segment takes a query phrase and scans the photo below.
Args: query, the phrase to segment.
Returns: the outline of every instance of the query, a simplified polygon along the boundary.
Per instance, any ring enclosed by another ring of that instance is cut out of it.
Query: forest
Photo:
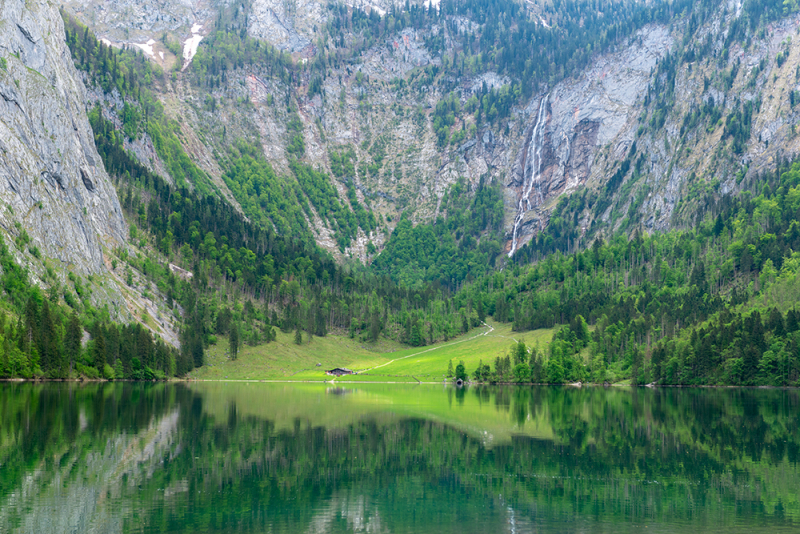
[[[800,361],[797,302],[800,298],[800,192],[800,162],[779,164],[776,171],[755,176],[745,194],[724,196],[693,229],[648,235],[636,231],[630,238],[622,234],[606,242],[597,238],[589,248],[572,253],[536,251],[540,243],[549,249],[553,240],[536,240],[529,243],[527,257],[542,258],[532,263],[518,263],[514,268],[484,276],[463,290],[496,320],[513,322],[515,330],[561,327],[544,355],[538,349],[519,355],[513,364],[526,363],[531,368],[525,381],[552,382],[613,382],[624,378],[636,383],[689,384],[796,385],[800,376]],[[512,365],[502,362],[492,377],[482,372],[487,380],[514,381]]]

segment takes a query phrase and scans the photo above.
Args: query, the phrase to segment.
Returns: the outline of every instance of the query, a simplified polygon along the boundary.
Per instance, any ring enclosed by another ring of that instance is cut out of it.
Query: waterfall
[[[544,200],[541,190],[541,186],[539,174],[542,160],[541,153],[544,142],[544,124],[546,117],[546,105],[549,97],[548,93],[540,101],[536,123],[531,133],[523,169],[523,191],[519,201],[517,214],[515,218],[512,237],[512,248],[507,256],[511,257],[517,249],[518,237],[518,230],[526,212],[532,209],[530,197],[534,184],[536,185],[538,201],[535,205],[540,205]]]

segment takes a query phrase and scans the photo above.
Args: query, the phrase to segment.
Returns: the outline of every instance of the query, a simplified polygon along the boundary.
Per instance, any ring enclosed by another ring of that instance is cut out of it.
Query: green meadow
[[[422,347],[408,348],[396,343],[384,341],[376,344],[363,343],[345,336],[331,334],[323,338],[309,338],[304,335],[302,345],[294,344],[294,333],[279,333],[276,341],[265,345],[241,347],[237,360],[229,359],[227,339],[221,339],[206,352],[206,364],[190,373],[190,378],[198,380],[240,380],[327,381],[334,379],[324,371],[338,367],[353,369],[357,374],[335,378],[336,383],[353,382],[392,382],[401,383],[440,382],[445,379],[450,360],[454,367],[462,360],[470,374],[480,362],[493,363],[496,357],[508,355],[514,343],[522,339],[527,345],[545,349],[552,337],[554,329],[543,329],[526,332],[512,332],[510,324],[490,323],[449,341]]]

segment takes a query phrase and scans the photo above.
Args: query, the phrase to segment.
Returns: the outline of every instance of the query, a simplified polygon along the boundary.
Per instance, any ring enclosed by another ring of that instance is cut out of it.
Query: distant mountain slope
[[[260,147],[275,173],[302,186],[294,170],[309,167],[322,171],[341,207],[341,217],[327,217],[327,208],[313,201],[314,192],[302,190],[298,202],[317,242],[341,259],[352,255],[369,262],[380,253],[404,212],[414,223],[431,222],[441,215],[444,196],[462,177],[473,195],[481,181],[502,183],[505,211],[501,238],[505,255],[514,253],[546,227],[556,213],[561,226],[566,220],[556,208],[560,199],[577,191],[585,201],[575,202],[568,215],[569,247],[586,246],[596,235],[687,226],[708,203],[703,196],[738,190],[741,176],[774,167],[778,158],[798,153],[794,101],[800,101],[796,68],[797,43],[790,40],[799,19],[795,9],[775,0],[679,2],[601,2],[588,12],[580,1],[546,6],[502,0],[445,2],[430,10],[427,4],[349,6],[341,3],[201,2],[190,15],[175,7],[173,18],[148,13],[146,3],[116,0],[112,6],[131,8],[112,18],[108,1],[65,6],[117,46],[135,45],[166,71],[153,80],[168,113],[182,124],[185,148],[207,169],[234,165],[230,149],[240,138]],[[258,219],[257,193],[235,177],[218,172],[240,204]],[[377,222],[344,229],[344,219],[364,208]],[[160,167],[152,152],[142,162]],[[199,36],[197,56],[186,55]],[[169,1],[152,13],[167,11]]]

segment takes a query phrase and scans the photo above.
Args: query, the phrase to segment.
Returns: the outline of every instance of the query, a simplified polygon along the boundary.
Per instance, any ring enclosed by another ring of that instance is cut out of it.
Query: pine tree
[[[230,359],[233,361],[237,360],[239,349],[240,342],[239,337],[239,329],[237,324],[231,322],[230,326],[229,339]]]
[[[99,326],[95,329],[93,349],[93,363],[95,368],[102,374],[106,363],[107,363],[106,356],[106,345],[104,336]]]
[[[476,300],[475,306],[479,321],[482,323],[484,322],[486,315],[484,309],[483,300],[482,295],[479,295]]]
[[[302,344],[302,334],[299,325],[296,329],[294,338],[294,342],[297,346]]]
[[[68,372],[71,374],[74,368],[74,363],[79,360],[81,349],[81,342],[83,334],[83,329],[77,315],[73,313],[67,325],[64,341],[64,356],[65,362],[68,367]]]
[[[44,300],[42,306],[40,324],[39,350],[41,357],[41,363],[42,369],[52,377],[63,377],[60,354],[58,350],[57,337],[53,318],[48,300]]]
[[[520,340],[513,348],[514,365],[521,364],[527,364],[527,348],[524,342]]]

